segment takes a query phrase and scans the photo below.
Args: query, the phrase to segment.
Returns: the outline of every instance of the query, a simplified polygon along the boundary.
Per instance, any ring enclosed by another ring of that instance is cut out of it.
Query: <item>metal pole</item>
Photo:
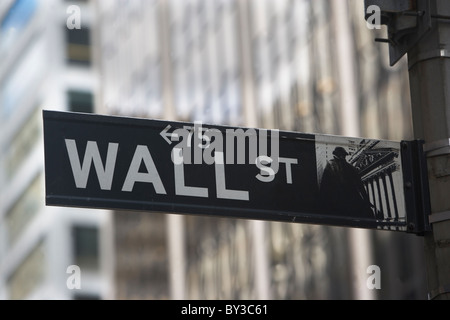
[[[450,20],[445,17],[450,17],[450,0],[430,0],[432,23],[431,31],[416,44],[408,53],[409,72],[414,132],[415,138],[425,140],[424,148],[427,153],[428,175],[430,190],[431,212],[432,231],[425,235],[425,251],[428,279],[429,299],[450,299],[450,293],[450,158],[449,154],[450,150],[450,35]]]

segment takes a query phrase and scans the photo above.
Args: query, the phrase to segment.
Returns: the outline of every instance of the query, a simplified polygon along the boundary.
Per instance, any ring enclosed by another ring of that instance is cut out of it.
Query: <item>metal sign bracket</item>
[[[424,149],[423,151],[424,142],[420,140],[415,140],[413,141],[402,141],[402,151],[405,156],[403,159],[403,163],[405,178],[405,198],[408,215],[408,232],[417,234],[418,235],[424,235],[424,233],[431,230],[431,226],[428,218],[431,211],[430,199],[427,172],[427,164]]]

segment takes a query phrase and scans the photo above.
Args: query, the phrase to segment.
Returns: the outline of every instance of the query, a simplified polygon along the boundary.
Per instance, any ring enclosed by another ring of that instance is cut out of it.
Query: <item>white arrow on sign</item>
[[[178,138],[178,134],[172,133],[168,133],[171,127],[171,126],[169,123],[160,133],[160,135],[164,138],[166,142],[170,145],[172,144],[172,140],[168,138],[170,138],[175,137],[173,138]]]

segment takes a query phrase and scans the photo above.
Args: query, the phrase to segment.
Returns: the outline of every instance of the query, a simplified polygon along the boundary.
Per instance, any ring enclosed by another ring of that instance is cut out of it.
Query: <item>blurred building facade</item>
[[[412,138],[407,70],[404,60],[393,68],[389,67],[387,48],[373,42],[377,32],[365,26],[363,0],[153,0],[3,0],[0,4],[0,209],[0,299],[108,299],[349,299],[358,297],[351,284],[354,254],[349,245],[349,230],[345,228],[152,213],[120,212],[45,207],[41,109],[48,109],[167,119],[316,133],[343,134],[349,124],[357,127],[362,137],[398,140]],[[382,284],[372,297],[383,299],[426,299],[426,286],[421,237],[384,231],[367,231],[369,239],[369,263],[380,266]],[[69,290],[67,268],[70,264],[81,267],[81,290]],[[74,12],[68,9],[73,5],[80,9],[82,29],[69,29],[66,24]],[[346,114],[348,91],[356,102],[358,109]],[[335,3],[345,3],[346,18],[343,23]]]
[[[384,45],[375,43],[373,39],[384,31],[369,30],[365,23],[363,2],[358,0],[341,1],[325,0],[270,1],[230,0],[136,0],[124,1],[97,1],[100,81],[98,103],[99,113],[157,118],[297,131],[312,133],[341,134],[349,131],[346,126],[354,126],[362,137],[399,140],[412,138],[408,78],[404,60],[393,68],[388,66],[388,53]],[[349,245],[349,231],[345,228],[239,220],[208,217],[178,217],[174,220],[162,214],[121,212],[113,215],[115,234],[115,297],[121,299],[135,298],[238,299],[339,299],[358,298],[351,284],[354,254]],[[367,264],[362,271],[367,278],[366,268],[371,264],[379,265],[382,273],[382,289],[372,293],[372,297],[384,299],[426,299],[426,287],[422,239],[412,235],[368,231]],[[349,93],[356,105],[349,114],[347,106]],[[342,8],[347,18],[342,19]]]
[[[104,229],[108,226],[109,217],[106,212],[45,207],[42,109],[93,112],[96,81],[91,50],[92,6],[88,1],[73,2],[58,0],[4,0],[0,5],[0,104],[0,299],[103,299],[110,290],[104,270],[107,248],[103,246]],[[76,4],[84,13],[83,27],[80,31],[67,28],[67,10],[70,4]],[[78,279],[70,278],[77,272],[69,267],[74,265],[80,267],[80,288],[76,287]]]

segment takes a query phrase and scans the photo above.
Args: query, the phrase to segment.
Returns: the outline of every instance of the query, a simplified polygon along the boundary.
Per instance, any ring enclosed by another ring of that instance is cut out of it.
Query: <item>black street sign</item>
[[[420,234],[429,229],[425,213],[428,205],[424,164],[420,141],[398,142],[270,130],[209,125],[198,123],[190,123],[50,111],[43,111],[44,127],[46,205],[109,209],[153,211],[183,214],[204,215],[275,221],[318,224],[402,231]]]

